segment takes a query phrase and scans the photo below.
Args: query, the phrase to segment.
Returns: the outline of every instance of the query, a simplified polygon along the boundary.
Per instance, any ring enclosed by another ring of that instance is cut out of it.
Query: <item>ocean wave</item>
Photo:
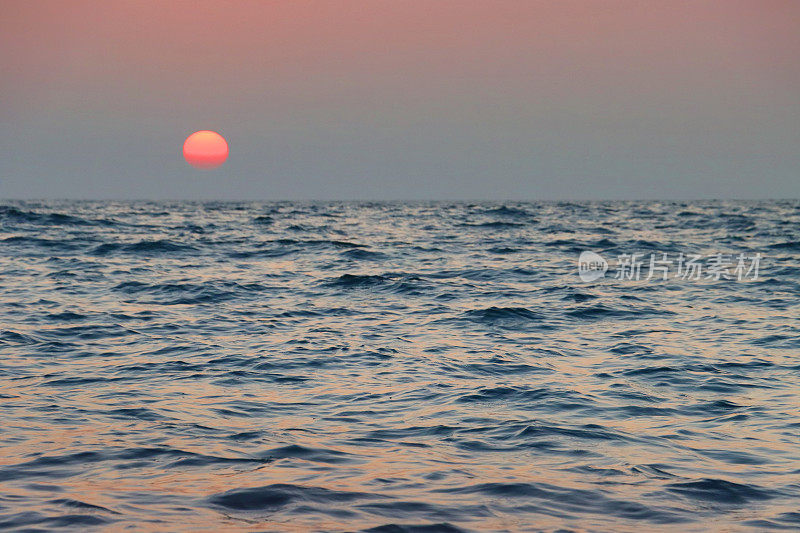
[[[721,479],[706,478],[701,480],[681,483],[675,483],[667,485],[667,490],[694,500],[716,502],[714,503],[739,505],[751,502],[771,499],[777,495],[775,491],[768,491],[753,485],[735,483]]]
[[[519,207],[515,207],[503,205],[503,206],[491,208],[486,210],[484,214],[515,218],[530,219],[534,216],[532,212],[526,209]]]
[[[464,315],[465,317],[478,322],[490,324],[509,321],[514,322],[541,321],[543,317],[542,315],[523,307],[498,307],[492,306],[492,307],[467,311]]]
[[[0,386],[3,417],[0,424],[0,528],[25,530],[160,529],[189,532],[203,529],[375,531],[637,530],[726,528],[739,530],[796,529],[800,454],[789,442],[800,426],[795,415],[800,274],[800,202],[759,202],[379,203],[274,202],[9,202],[0,211]],[[577,256],[586,249],[607,257],[652,251],[764,255],[758,280],[616,280],[580,281]]]
[[[270,225],[274,223],[274,218],[270,216],[266,215],[262,215],[255,217],[253,220],[254,223],[264,225]]]
[[[32,224],[46,226],[117,226],[119,222],[109,219],[89,219],[67,214],[55,212],[47,213],[41,213],[33,211],[24,211],[14,207],[8,206],[0,206],[0,222],[15,224],[15,223]]]
[[[131,243],[105,243],[98,246],[92,251],[93,255],[105,256],[119,253],[126,254],[139,254],[146,255],[151,254],[174,253],[188,253],[197,252],[197,248],[191,245],[178,243],[167,240],[143,240]]]
[[[514,228],[524,227],[525,224],[516,222],[502,221],[496,221],[477,222],[471,223],[462,223],[458,226],[474,228],[499,229]]]
[[[350,503],[362,500],[380,498],[375,495],[359,492],[333,490],[320,487],[296,485],[292,484],[273,484],[268,486],[235,489],[212,496],[208,500],[211,505],[221,507],[231,511],[256,511],[261,512],[270,511],[274,512],[292,504],[311,503],[320,503],[324,504],[337,503]]]
[[[180,305],[208,303],[217,303],[269,290],[266,286],[260,283],[241,283],[219,280],[213,280],[202,283],[179,282],[150,284],[138,281],[129,281],[121,283],[111,288],[112,290],[134,298],[137,302],[162,305]]]
[[[358,260],[377,261],[387,258],[386,254],[376,251],[368,250],[361,248],[354,249],[349,249],[342,252],[340,256],[349,259]]]

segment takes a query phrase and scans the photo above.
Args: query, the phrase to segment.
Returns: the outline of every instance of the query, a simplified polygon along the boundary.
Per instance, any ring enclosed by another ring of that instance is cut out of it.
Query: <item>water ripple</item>
[[[800,525],[800,448],[797,444],[800,253],[800,202],[321,203],[309,202],[63,202],[8,202],[0,207],[0,406],[0,530],[315,531],[432,532],[488,531],[797,530]],[[758,281],[673,280],[580,282],[576,270],[577,255],[585,249],[613,258],[622,253],[764,254],[761,277]]]

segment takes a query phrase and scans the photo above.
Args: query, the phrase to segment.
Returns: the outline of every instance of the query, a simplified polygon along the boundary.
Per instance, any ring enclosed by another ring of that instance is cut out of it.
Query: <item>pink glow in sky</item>
[[[800,194],[793,178],[800,170],[797,156],[800,79],[800,3],[780,0],[663,2],[621,1],[446,0],[304,1],[24,1],[5,2],[0,23],[0,90],[0,138],[16,156],[0,163],[11,194],[36,195],[53,189],[32,179],[50,169],[45,153],[59,152],[74,182],[65,190],[94,189],[103,175],[150,176],[173,172],[176,194],[184,192],[191,179],[171,163],[168,149],[200,124],[215,124],[237,147],[237,160],[224,166],[232,177],[224,193],[239,191],[243,197],[278,194],[282,197],[395,196],[418,190],[421,196],[448,197],[455,191],[470,196],[573,197],[680,196],[692,186],[698,195],[749,197],[764,190],[746,185],[756,175],[768,177],[777,195]],[[102,181],[112,194],[140,194],[121,182]],[[143,180],[138,186],[156,193],[172,182]],[[66,145],[62,130],[74,132]]]

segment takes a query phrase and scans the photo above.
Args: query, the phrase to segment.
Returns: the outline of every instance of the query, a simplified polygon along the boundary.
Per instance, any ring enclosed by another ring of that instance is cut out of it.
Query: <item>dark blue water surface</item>
[[[0,529],[183,531],[661,531],[800,529],[800,202],[457,203],[287,203],[4,202],[0,209]],[[584,249],[612,258],[624,253],[764,254],[758,279],[579,280],[576,259]]]

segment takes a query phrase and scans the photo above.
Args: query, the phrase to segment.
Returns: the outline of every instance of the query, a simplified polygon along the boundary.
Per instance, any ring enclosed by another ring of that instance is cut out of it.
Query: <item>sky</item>
[[[0,198],[326,200],[479,199],[528,200],[745,198],[800,198],[800,2],[793,0],[644,1],[602,0],[190,0],[84,1],[0,0]],[[181,146],[189,133],[206,128],[221,133],[231,146],[229,160],[217,170],[197,170],[183,161]]]

